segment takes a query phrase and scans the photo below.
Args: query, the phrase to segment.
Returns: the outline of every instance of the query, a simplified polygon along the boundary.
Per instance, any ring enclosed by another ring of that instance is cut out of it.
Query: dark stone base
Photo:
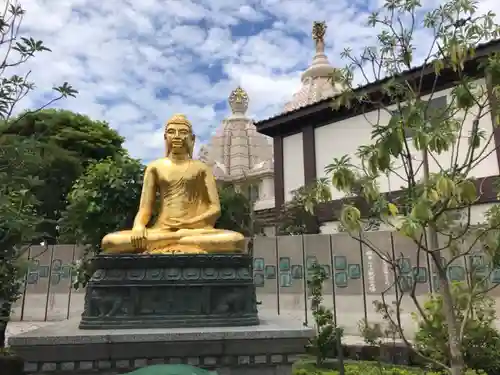
[[[225,255],[100,255],[93,260],[93,275],[86,289],[85,306],[79,329],[113,329],[195,327],[226,326],[250,326],[259,324],[256,305],[255,288],[251,271],[251,257],[243,254]]]
[[[0,352],[0,369],[2,369],[1,375],[24,375],[24,361],[20,356],[2,355]]]

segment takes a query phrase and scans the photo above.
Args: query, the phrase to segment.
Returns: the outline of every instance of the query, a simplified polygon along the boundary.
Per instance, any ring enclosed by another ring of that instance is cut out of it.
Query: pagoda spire
[[[301,79],[302,85],[298,92],[294,94],[292,100],[285,104],[283,112],[287,112],[305,106],[335,95],[339,93],[342,89],[338,84],[332,84],[331,77],[336,70],[330,63],[325,53],[325,38],[327,26],[325,21],[314,21],[312,28],[312,37],[315,47],[315,53],[310,65],[301,75]]]
[[[325,36],[327,27],[326,22],[322,21],[321,22],[317,21],[314,21],[312,31],[312,37],[315,43],[316,50],[316,54],[324,54],[325,50],[324,38]]]

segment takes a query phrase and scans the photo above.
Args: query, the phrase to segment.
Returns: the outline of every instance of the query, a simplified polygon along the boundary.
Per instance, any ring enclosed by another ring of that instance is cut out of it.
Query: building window
[[[428,109],[429,113],[428,116],[438,115],[446,108],[447,104],[446,96],[442,96],[438,97],[433,97],[429,103]],[[404,130],[405,138],[413,138],[413,129],[405,127],[402,129]],[[391,111],[392,116],[400,117],[400,112],[397,110]],[[403,106],[402,111],[406,110]],[[423,102],[426,103],[428,102]]]

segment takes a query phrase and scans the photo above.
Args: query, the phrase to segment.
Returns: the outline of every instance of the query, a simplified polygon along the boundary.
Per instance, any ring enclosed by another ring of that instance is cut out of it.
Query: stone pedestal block
[[[221,375],[290,375],[292,365],[305,350],[308,339],[314,335],[314,330],[304,326],[298,321],[276,318],[263,318],[260,325],[253,327],[226,327],[150,329],[100,330],[82,330],[78,328],[78,321],[65,321],[9,338],[9,344],[16,353],[25,360],[25,375],[113,375],[126,373],[138,368],[154,364],[175,363],[184,363],[216,371]]]
[[[251,271],[251,257],[245,254],[223,255],[200,255],[101,255],[92,260],[93,275],[86,289],[85,306],[80,325],[80,329],[101,329],[118,328],[122,329],[147,328],[234,326],[259,325],[256,304],[255,288]]]

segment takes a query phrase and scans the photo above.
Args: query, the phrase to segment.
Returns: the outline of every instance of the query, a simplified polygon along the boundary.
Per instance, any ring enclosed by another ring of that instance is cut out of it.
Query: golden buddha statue
[[[213,228],[220,214],[220,203],[215,180],[210,167],[198,160],[193,160],[192,156],[195,139],[191,124],[183,114],[176,114],[166,123],[164,135],[166,146],[166,157],[154,161],[148,165],[145,171],[144,180],[139,207],[132,229],[108,234],[102,240],[102,249],[108,253],[142,253],[155,254],[244,252],[244,236],[236,232]],[[158,190],[160,194],[160,211],[156,222],[149,229],[147,226],[151,219]]]

